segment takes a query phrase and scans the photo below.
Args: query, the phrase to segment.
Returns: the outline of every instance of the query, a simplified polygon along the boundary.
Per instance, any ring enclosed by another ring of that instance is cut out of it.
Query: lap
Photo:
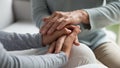
[[[71,52],[69,60],[67,64],[63,67],[61,68],[73,68],[83,65],[87,64],[96,63],[96,59],[93,53],[90,48],[83,44],[79,45],[81,46],[73,46]]]
[[[120,61],[120,58],[119,60],[120,56],[120,52],[119,54],[120,50],[120,48],[116,43],[112,42],[107,42],[109,43],[105,43],[101,45],[94,50],[95,56],[96,54],[97,59],[107,66],[111,68],[120,68],[120,63],[119,65]]]

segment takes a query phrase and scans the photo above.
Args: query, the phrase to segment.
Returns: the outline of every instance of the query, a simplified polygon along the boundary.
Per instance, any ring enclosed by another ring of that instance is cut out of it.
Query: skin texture
[[[42,35],[42,39],[43,37],[42,41],[43,45],[47,45],[51,43],[61,36],[63,35],[67,35],[71,33],[71,30],[70,30],[66,28],[63,29],[58,31],[55,31],[53,34],[49,35],[48,34]]]
[[[62,36],[52,43],[51,44],[48,50],[48,53],[59,53],[61,51],[65,52],[69,59],[69,55],[73,44],[75,39],[77,38],[75,37],[79,34],[80,30],[80,27],[78,26],[71,25],[66,27],[72,31],[69,35],[64,35]]]
[[[85,11],[81,10],[75,10],[77,11],[66,12],[62,12],[58,11],[54,12],[51,16],[44,18],[43,21],[45,22],[40,31],[43,36],[43,44],[45,45],[50,44],[50,49],[49,47],[48,53],[54,53],[52,52],[56,53],[60,52],[64,46],[65,45],[60,44],[64,42],[65,42],[65,37],[66,35],[66,39],[70,32],[72,33],[73,29],[73,27],[76,27],[72,25],[77,24],[78,24],[82,22],[84,22],[84,24],[90,24],[88,23],[89,21],[88,15]],[[74,43],[71,44],[79,45],[79,43],[77,35],[75,35]],[[61,39],[63,41],[60,41]],[[65,36],[63,36],[64,34]],[[58,39],[59,41],[57,41]],[[70,42],[69,40],[68,42]],[[80,31],[80,28],[79,29]]]
[[[74,11],[68,12],[64,12],[58,11],[54,12],[51,16],[44,18],[44,20],[45,24],[43,26],[40,31],[42,34],[52,34],[55,30],[59,30],[63,28],[67,25],[72,24],[78,24],[82,23],[85,24],[89,24],[89,17],[87,13],[88,12],[86,12],[83,10],[76,10]]]
[[[67,35],[71,33],[72,32],[68,27],[72,26],[70,25],[67,26],[61,30],[57,30],[53,32],[55,33],[49,34],[51,35],[47,34],[42,35],[42,39],[43,37],[42,41],[43,45],[48,45],[52,43],[52,42],[56,40],[60,37],[64,35]],[[76,37],[76,38],[74,42],[75,45],[79,45],[79,42],[77,36]]]

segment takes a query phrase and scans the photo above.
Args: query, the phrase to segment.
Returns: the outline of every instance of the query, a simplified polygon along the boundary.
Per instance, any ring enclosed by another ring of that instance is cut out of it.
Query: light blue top
[[[91,27],[91,30],[88,30],[85,25],[81,24],[80,24],[82,31],[79,35],[79,40],[80,42],[85,44],[89,46],[90,48],[94,49],[101,44],[106,42],[110,42],[109,41],[107,34],[104,31],[104,29],[100,29],[110,24],[117,23],[120,21],[120,4],[119,0],[32,0],[33,12],[33,17],[36,22],[37,27],[40,27],[42,24],[43,23],[42,18],[43,18],[50,15],[55,11],[71,11],[81,9],[83,9],[88,12],[90,20],[90,25],[92,25],[88,27]],[[111,3],[112,4],[110,4],[107,3]],[[108,5],[107,5],[105,4],[109,4]],[[116,1],[118,2],[115,2]]]
[[[6,50],[10,51],[17,50],[22,50],[34,48],[42,48],[41,39],[41,38],[40,34],[32,34],[34,35],[28,34],[23,34],[9,33],[0,31],[0,68],[58,68],[62,66],[66,63],[68,59],[64,52],[61,52],[57,54],[52,54],[38,55],[26,56],[14,55],[8,54]]]

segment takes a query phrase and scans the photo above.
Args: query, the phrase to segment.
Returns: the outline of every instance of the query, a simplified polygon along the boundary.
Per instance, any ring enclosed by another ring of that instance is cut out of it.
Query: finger
[[[66,26],[66,25],[71,24],[67,21],[68,19],[64,20],[63,20],[57,28],[59,30]]]
[[[48,53],[53,53],[55,49],[55,42],[53,42],[49,47],[47,54]]]
[[[60,12],[59,11],[55,11],[49,18],[49,21],[53,20],[53,19],[59,15],[60,15]]]
[[[43,22],[43,23],[40,28],[39,32],[42,33],[42,32],[44,29],[44,28],[47,24],[47,22]]]
[[[49,29],[54,23],[55,22],[51,22],[47,23],[44,27],[43,25],[41,32],[42,34],[46,34]]]
[[[80,31],[80,30],[79,26],[72,25],[65,27],[72,30],[72,32],[69,36],[72,38],[74,38],[75,36],[74,42],[76,39],[77,35]]]
[[[64,18],[59,18],[61,19],[57,19],[48,32],[48,34],[50,34],[54,32],[59,24],[61,23]]]
[[[50,16],[43,18],[43,21],[46,23],[48,23]]]
[[[59,53],[61,50],[65,40],[66,36],[67,35],[65,35],[61,37],[57,40],[55,49],[55,53]]]
[[[74,41],[75,39],[75,34],[74,36],[73,31],[71,34],[67,36],[64,42],[64,46],[62,47],[62,51],[64,51],[69,58],[69,56],[70,52]]]
[[[49,18],[49,20],[54,19],[52,18],[56,17],[57,13],[57,11],[55,11]]]
[[[43,26],[42,24],[39,31],[42,35],[42,31],[44,30],[44,28],[47,24],[48,23],[44,23]]]
[[[59,14],[57,14],[56,17],[54,17],[51,21],[52,23],[53,21],[53,23],[47,33],[50,34],[57,28],[52,26],[54,26],[54,24],[58,24],[60,23],[56,21],[62,16]]]
[[[54,39],[55,40],[63,35],[67,35],[71,33],[71,30],[70,30],[66,28],[63,29],[59,31],[56,31],[53,35],[52,33],[52,37],[51,35],[52,39]]]
[[[51,20],[50,18],[51,22],[55,22],[60,18],[63,16],[58,12],[57,11],[55,15]]]
[[[65,27],[77,33],[77,35],[80,31],[81,33],[80,26],[79,25],[75,26],[76,25],[69,25]]]
[[[46,44],[44,45],[49,44],[56,40],[60,37],[64,35],[67,35],[71,33],[71,30],[70,30],[66,28],[63,29],[59,31],[55,31],[53,34],[49,35],[45,34],[47,35],[43,35],[44,41],[43,39],[43,43],[44,43]],[[45,42],[45,40],[46,40],[46,41]]]
[[[80,26],[79,25],[75,25],[76,27],[80,29]]]
[[[78,24],[74,29],[73,31],[77,33],[78,34],[81,32],[80,27]]]
[[[48,16],[42,19],[42,21],[43,21],[39,31],[41,34],[41,30],[42,31],[44,26],[46,26],[46,24],[50,21],[48,21],[50,16]]]
[[[77,36],[76,37],[74,43],[77,47],[78,45],[79,47],[80,43]]]
[[[45,19],[47,19],[46,23],[47,22],[41,29],[41,33],[44,34],[46,34],[48,30],[52,25],[54,22],[50,22],[52,21],[55,16],[56,18],[56,15],[58,14],[54,13],[49,17]]]
[[[71,32],[72,31],[66,28],[63,29],[59,31],[56,31],[54,35],[54,36],[59,37],[63,35],[70,34]]]
[[[75,41],[77,34],[74,32],[73,32],[69,35],[68,35],[67,39],[72,41],[68,42],[70,43],[73,43]]]

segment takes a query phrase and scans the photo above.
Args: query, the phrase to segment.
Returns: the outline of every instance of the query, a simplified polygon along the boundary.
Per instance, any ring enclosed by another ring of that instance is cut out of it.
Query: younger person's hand
[[[72,33],[67,36],[64,42],[62,49],[63,53],[64,51],[68,57],[69,57],[72,46],[75,40],[77,35],[78,35],[80,31],[80,27],[78,26],[70,26],[72,27],[67,27],[71,29],[72,29]]]
[[[65,29],[55,31],[53,34],[47,35],[49,34],[42,35],[42,41],[43,45],[51,44],[51,43],[63,35],[67,35],[71,33],[71,30],[70,30],[66,28],[63,28]]]
[[[62,36],[56,41],[55,41],[49,46],[48,53],[59,53],[61,50],[63,46],[66,36],[65,34],[64,36]]]
[[[43,45],[47,45],[52,43],[54,41],[61,37],[61,36],[70,34],[72,31],[70,28],[71,26],[71,28],[75,25],[69,25],[67,26],[61,30],[56,30],[54,33],[49,35],[49,34],[42,35],[42,41]],[[75,45],[79,45],[78,37],[76,35],[76,38],[74,42]],[[79,29],[80,29],[80,28],[79,27]]]
[[[71,50],[72,44],[73,46],[74,41],[76,38],[76,37],[80,31],[79,26],[74,26],[72,25],[67,27],[72,30],[72,33],[68,35],[61,36],[58,40],[53,42],[50,46],[48,50],[48,53],[59,53],[61,51],[65,52],[68,57],[69,57],[69,55]]]

